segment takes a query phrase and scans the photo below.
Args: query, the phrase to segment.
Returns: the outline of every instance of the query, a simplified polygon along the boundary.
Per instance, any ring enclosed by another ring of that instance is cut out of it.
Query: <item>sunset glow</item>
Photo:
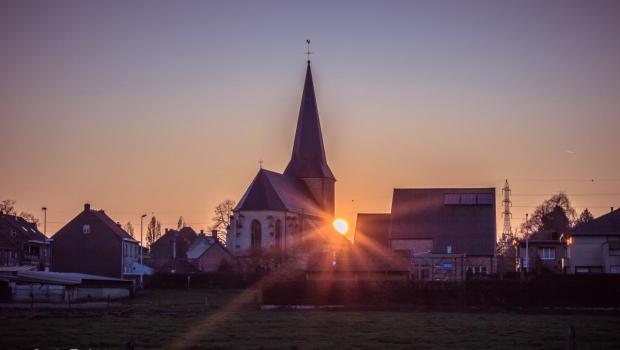
[[[341,218],[334,220],[332,225],[336,231],[343,235],[347,233],[349,229],[349,225],[347,221]]]

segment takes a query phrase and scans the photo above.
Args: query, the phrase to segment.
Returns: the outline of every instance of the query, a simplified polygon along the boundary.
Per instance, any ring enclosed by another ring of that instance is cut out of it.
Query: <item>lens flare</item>
[[[340,218],[333,221],[333,226],[336,231],[343,235],[347,233],[349,228],[349,226],[346,220]]]

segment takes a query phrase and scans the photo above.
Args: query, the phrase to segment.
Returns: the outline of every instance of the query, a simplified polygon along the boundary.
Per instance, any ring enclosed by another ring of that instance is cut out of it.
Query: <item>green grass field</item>
[[[564,349],[569,324],[576,328],[577,349],[620,349],[620,316],[609,314],[546,314],[484,313],[341,311],[256,311],[253,306],[253,294],[208,292],[208,301],[215,306],[207,309],[203,306],[206,292],[168,291],[147,292],[120,307],[101,310],[69,310],[37,311],[0,309],[0,349],[123,349],[130,340],[137,349],[260,348],[302,349],[337,348],[371,348],[375,349],[398,348],[517,348]]]

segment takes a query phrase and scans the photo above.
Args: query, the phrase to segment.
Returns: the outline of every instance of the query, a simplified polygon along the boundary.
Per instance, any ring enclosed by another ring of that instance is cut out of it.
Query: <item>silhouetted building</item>
[[[232,270],[236,268],[236,259],[224,246],[217,237],[217,231],[213,230],[210,236],[206,236],[202,231],[197,237],[187,251],[187,259],[198,271],[203,272],[228,271]]]
[[[589,222],[578,226],[570,230],[567,234],[567,258],[566,269],[567,273],[611,273],[616,274],[620,273],[620,209],[616,209]]]
[[[359,213],[357,216],[354,239],[355,246],[361,249],[372,251],[377,247],[389,248],[389,238],[390,218],[390,214],[382,213],[378,214],[372,213]]]
[[[299,262],[299,266],[305,265],[305,261],[310,253],[325,250],[332,232],[331,223],[334,214],[335,178],[328,165],[324,148],[310,65],[308,61],[304,87],[291,159],[288,165],[282,174],[266,170],[261,168],[234,210],[227,233],[227,247],[235,256],[247,256],[271,252],[280,253]]]
[[[189,247],[197,237],[196,232],[190,227],[184,227],[180,230],[166,229],[164,235],[151,244],[150,249],[150,253],[151,259],[157,260],[180,259],[185,259],[187,258],[186,254]]]
[[[387,239],[389,249],[409,259],[412,275],[414,279],[457,281],[478,275],[486,275],[494,272],[494,264],[496,237],[496,219],[495,188],[438,188],[434,189],[394,189],[391,214],[377,214],[373,217],[368,214],[360,214],[357,221],[362,223],[362,227],[355,230],[364,237],[368,236],[367,242],[375,242],[379,251]],[[377,250],[360,244],[360,248],[367,252]]]
[[[38,230],[36,225],[27,221],[19,216],[0,213],[0,266],[35,266],[37,270],[49,270],[51,262],[51,248],[50,243],[43,233]]]
[[[135,277],[139,262],[139,243],[121,227],[120,223],[116,223],[102,210],[92,210],[89,204],[84,204],[84,210],[62,228],[52,237],[53,243],[53,271],[64,272],[73,272],[112,277]]]
[[[518,245],[518,252],[519,266],[526,271],[537,273],[563,273],[566,255],[566,246],[561,233],[556,231],[541,231],[533,234],[527,239],[520,239]]]

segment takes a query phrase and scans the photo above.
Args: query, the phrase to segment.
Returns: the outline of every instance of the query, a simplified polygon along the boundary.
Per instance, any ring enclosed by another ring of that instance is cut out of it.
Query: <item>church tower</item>
[[[312,77],[310,63],[308,59],[306,75],[297,125],[291,160],[285,170],[284,175],[295,177],[305,182],[314,198],[326,214],[333,217],[334,213],[335,191],[335,178],[327,163],[324,147]]]

